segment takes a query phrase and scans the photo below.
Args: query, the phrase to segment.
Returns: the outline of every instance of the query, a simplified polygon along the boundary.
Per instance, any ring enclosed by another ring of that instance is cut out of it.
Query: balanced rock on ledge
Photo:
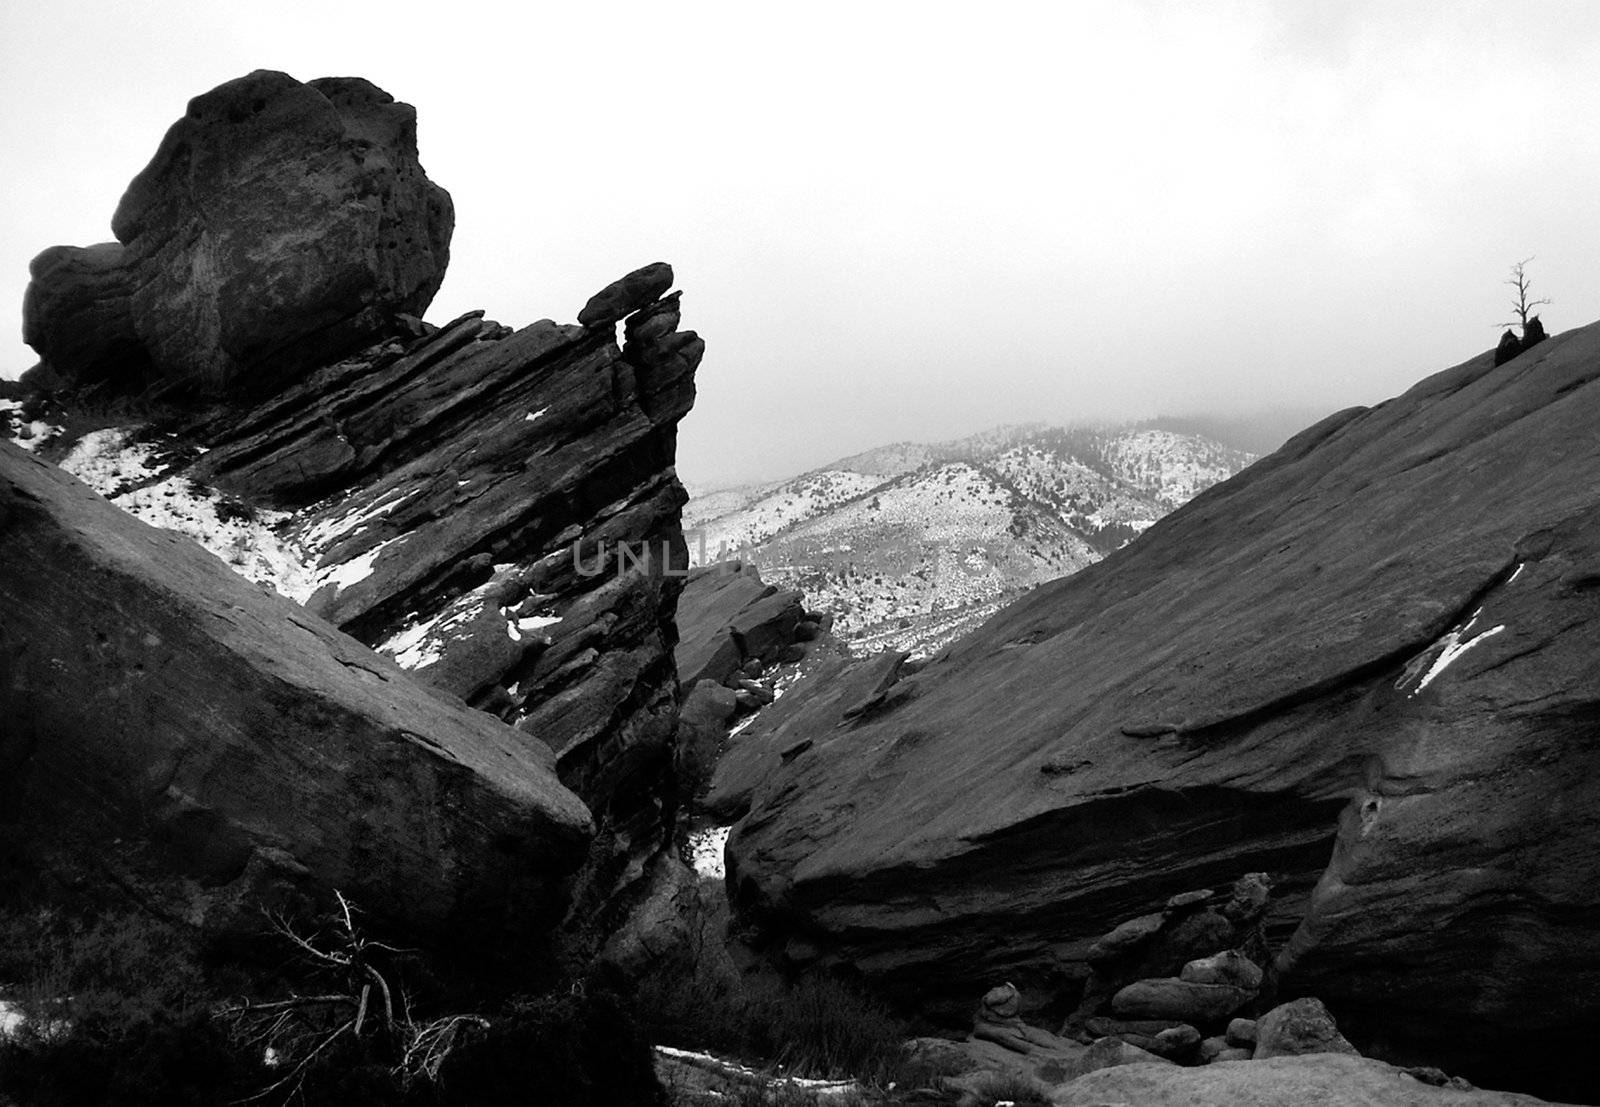
[[[112,220],[116,242],[89,247],[54,246],[35,258],[24,306],[24,338],[59,382],[83,385],[106,383],[127,391],[172,384],[213,392],[265,389],[356,349],[389,330],[394,314],[422,315],[443,280],[454,219],[450,195],[428,179],[418,161],[415,110],[361,78],[324,78],[303,84],[284,73],[259,70],[196,97],[166,135],[150,164],[131,182]]]

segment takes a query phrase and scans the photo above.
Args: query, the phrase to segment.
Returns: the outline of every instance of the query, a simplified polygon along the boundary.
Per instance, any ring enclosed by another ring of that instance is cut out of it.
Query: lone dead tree
[[[1515,288],[1517,294],[1512,307],[1518,319],[1498,325],[1506,328],[1494,353],[1494,364],[1498,366],[1516,357],[1544,340],[1546,333],[1538,315],[1532,313],[1536,307],[1553,303],[1549,298],[1530,298],[1531,283],[1526,272],[1526,265],[1534,259],[1530,257],[1515,264],[1511,269],[1512,277],[1505,282]],[[1520,339],[1512,328],[1521,328]]]
[[[1530,257],[1512,265],[1511,278],[1504,282],[1516,289],[1516,298],[1513,303],[1512,308],[1517,317],[1517,321],[1509,321],[1499,325],[1508,327],[1517,326],[1522,330],[1523,336],[1527,336],[1531,313],[1539,306],[1552,304],[1553,300],[1546,298],[1530,299],[1531,283],[1525,268],[1534,258]]]

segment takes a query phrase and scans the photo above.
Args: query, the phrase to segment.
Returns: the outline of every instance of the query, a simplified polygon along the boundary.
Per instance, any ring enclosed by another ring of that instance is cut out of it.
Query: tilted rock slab
[[[1327,866],[1340,811],[1348,806],[1338,855],[1285,968],[1330,1001],[1379,994],[1367,1032],[1449,1048],[1493,1032],[1525,1077],[1570,1055],[1600,1013],[1592,952],[1600,936],[1600,747],[1591,741],[1600,691],[1593,679],[1600,598],[1593,549],[1600,464],[1600,325],[1551,338],[1498,368],[1489,353],[1425,380],[1396,400],[1330,417],[1230,481],[1204,493],[1103,562],[1033,592],[894,687],[897,701],[878,713],[808,725],[809,748],[774,767],[727,847],[737,905],[777,943],[794,933],[906,999],[928,1003],[928,990],[975,996],[996,977],[1041,990],[1070,981],[1080,942],[1180,891],[1264,869],[1306,889]],[[1476,1045],[1459,1049],[1466,1074],[1482,1059]]]
[[[509,954],[560,918],[569,879],[584,858],[594,829],[587,809],[556,777],[553,755],[498,721],[430,693],[392,664],[297,605],[241,578],[186,538],[154,529],[115,508],[67,473],[0,442],[0,801],[5,847],[66,880],[109,877],[149,905],[218,933],[258,932],[262,909],[305,905],[324,912],[337,888],[369,915],[421,941],[448,941],[459,951],[486,942]]]
[[[422,314],[443,280],[454,219],[450,195],[427,178],[418,160],[415,110],[360,78],[328,78],[302,83],[283,73],[259,70],[196,97],[166,135],[149,165],[131,182],[111,222],[116,241],[91,247],[53,246],[35,258],[24,308],[24,337],[60,381],[137,389],[160,383],[213,392],[261,391],[392,331],[395,313]]]
[[[184,427],[179,438],[206,448],[185,472],[251,503],[292,510],[286,533],[308,553],[315,576],[304,598],[308,608],[410,670],[417,678],[496,715],[554,753],[561,779],[591,806],[616,866],[640,861],[662,843],[673,818],[672,764],[677,685],[673,663],[675,602],[687,561],[679,514],[686,497],[674,469],[677,423],[694,402],[693,374],[705,346],[696,334],[678,331],[680,294],[674,293],[630,315],[620,349],[613,323],[587,328],[543,320],[514,332],[473,313],[410,343],[394,341],[314,373],[259,405],[221,407]],[[594,878],[609,889],[614,874]]]
[[[804,616],[803,593],[763,583],[755,566],[734,562],[724,562],[693,569],[686,578],[678,609],[679,642],[675,655],[681,680],[687,688],[706,678],[721,683],[752,658],[770,664],[778,661],[782,648],[794,642],[795,629]]]

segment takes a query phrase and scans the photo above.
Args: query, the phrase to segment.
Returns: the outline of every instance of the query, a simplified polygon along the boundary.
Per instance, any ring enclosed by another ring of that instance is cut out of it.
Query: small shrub
[[[74,1107],[91,1104],[209,1106],[245,1096],[262,1070],[259,1060],[240,1050],[209,1017],[205,980],[187,933],[138,911],[106,910],[85,918],[73,918],[51,911],[13,914],[0,921],[0,978],[13,981],[25,1022],[14,1037],[0,1040],[0,1095],[34,1107]]]
[[[651,1049],[643,1033],[619,997],[609,991],[575,988],[567,993],[522,1001],[494,1021],[488,1030],[469,1039],[452,1050],[439,1070],[439,1102],[464,1107],[524,1107],[536,1089],[539,1101],[576,1107],[610,1107],[621,1104],[666,1107],[667,1099],[655,1075]]]
[[[905,1028],[877,1000],[840,979],[820,975],[807,977],[785,991],[767,1012],[766,1031],[776,1049],[777,1061],[794,1071],[817,1077],[850,1078],[881,1084],[893,1079],[904,1059]]]
[[[1010,1104],[1014,1107],[1049,1107],[1051,1101],[1038,1084],[1023,1077],[998,1073],[987,1073],[974,1080],[973,1091],[977,1098],[976,1103],[982,1107],[997,1107],[1001,1104]]]

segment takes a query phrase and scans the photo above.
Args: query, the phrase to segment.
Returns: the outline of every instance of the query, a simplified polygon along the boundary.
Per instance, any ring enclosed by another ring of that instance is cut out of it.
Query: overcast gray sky
[[[707,339],[697,402],[680,435],[680,471],[691,483],[787,474],[885,441],[947,437],[1000,423],[1378,401],[1494,343],[1506,313],[1508,265],[1525,256],[1555,331],[1600,317],[1600,6],[1583,0],[1466,2],[940,3],[431,3],[7,1],[0,5],[1,294],[14,323],[0,342],[0,375],[13,377],[33,363],[18,322],[28,260],[46,245],[106,241],[117,198],[193,95],[259,67],[297,76],[362,75],[418,108],[422,164],[455,198],[457,221],[449,275],[428,316],[438,322],[474,306],[513,326],[547,316],[569,322],[590,294],[625,271],[659,258],[675,265],[688,325]]]

